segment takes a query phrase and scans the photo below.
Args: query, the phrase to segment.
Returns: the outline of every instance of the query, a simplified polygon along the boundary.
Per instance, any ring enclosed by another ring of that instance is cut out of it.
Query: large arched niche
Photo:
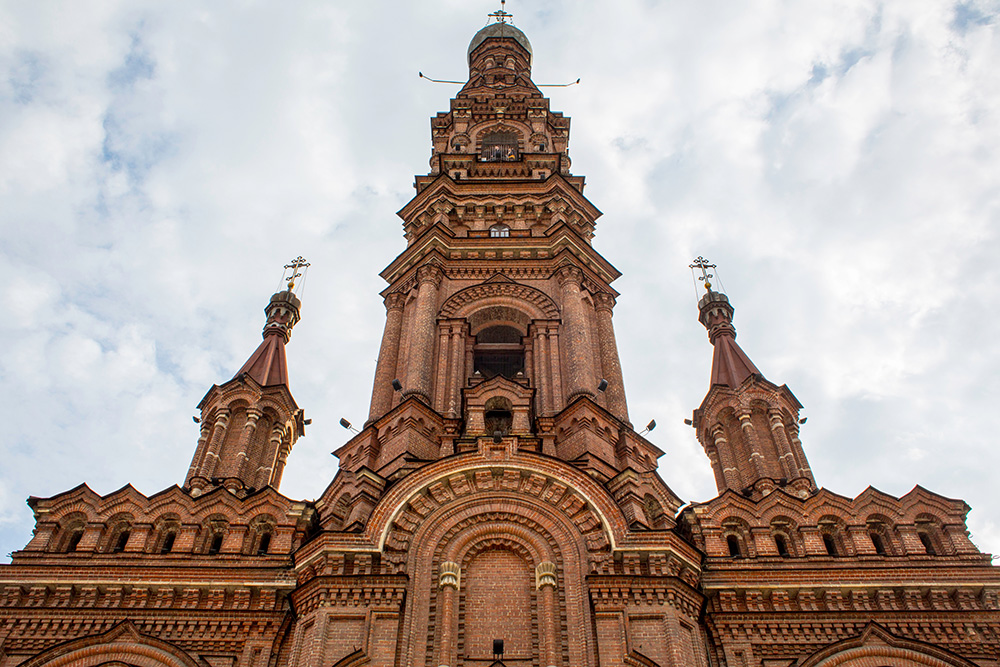
[[[530,492],[534,484],[544,485],[537,497],[554,499],[555,505],[564,506],[571,495],[577,498],[594,516],[602,528],[601,532],[613,550],[626,539],[627,521],[621,509],[603,486],[585,473],[566,464],[561,464],[556,471],[552,459],[535,453],[519,451],[515,454],[507,453],[500,459],[488,458],[482,452],[471,452],[441,460],[418,469],[390,488],[372,512],[365,532],[367,537],[380,551],[384,548],[396,523],[407,510],[417,504],[448,504],[453,497],[463,497],[471,493],[475,496],[476,488],[473,484],[477,475],[488,474],[495,478],[518,473],[522,477],[521,493]],[[564,495],[558,498],[547,493],[548,488],[563,487]]]
[[[140,633],[130,621],[123,621],[105,633],[81,638],[53,647],[22,663],[19,667],[95,667],[112,663],[129,665],[135,667],[206,667],[205,663],[198,661],[181,649],[165,641]]]
[[[802,667],[977,667],[974,663],[942,648],[927,643],[895,636],[880,625],[873,622],[868,624],[863,632],[858,636],[832,644],[809,657],[800,666]]]
[[[413,579],[412,592],[407,599],[406,626],[402,636],[407,637],[406,655],[416,664],[423,664],[427,657],[438,657],[435,652],[442,629],[435,624],[441,616],[442,592],[439,586],[440,565],[446,562],[459,564],[461,573],[455,623],[461,622],[467,633],[457,635],[457,645],[464,655],[483,653],[483,647],[466,644],[466,637],[476,637],[470,618],[484,608],[483,601],[493,595],[501,595],[505,604],[519,604],[524,607],[524,623],[511,628],[511,648],[538,646],[541,611],[536,584],[536,568],[542,563],[554,563],[556,570],[556,613],[558,632],[564,639],[557,645],[566,647],[568,664],[587,664],[589,636],[582,630],[590,625],[585,584],[588,561],[587,545],[574,522],[557,507],[517,492],[495,489],[458,498],[431,511],[413,533],[409,544],[407,569]],[[411,629],[430,626],[427,636],[417,636]],[[504,581],[501,572],[509,573],[510,581]],[[512,590],[503,589],[505,582]]]

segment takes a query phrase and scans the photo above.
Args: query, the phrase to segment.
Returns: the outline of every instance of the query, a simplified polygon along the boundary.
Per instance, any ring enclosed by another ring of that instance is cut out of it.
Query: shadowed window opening
[[[83,530],[75,530],[71,535],[68,542],[67,549],[65,549],[69,552],[77,551],[76,550],[83,536]]]
[[[257,555],[264,555],[268,552],[271,539],[271,532],[266,532],[262,534],[257,550]]]
[[[872,531],[868,533],[872,543],[875,550],[878,555],[885,555],[886,553],[884,543],[881,536],[876,532]]]
[[[838,553],[836,543],[832,535],[825,533],[822,536],[824,546],[828,555],[833,556],[838,556]]]
[[[223,541],[223,534],[215,534],[210,545],[208,552],[209,555],[217,555],[221,550],[222,545]]]
[[[930,537],[927,533],[923,532],[918,532],[918,536],[920,540],[923,545],[925,550],[928,555],[936,555],[936,550],[932,541]]]
[[[790,555],[785,538],[781,535],[775,535],[774,540],[779,556],[784,557],[789,557]]]
[[[478,371],[486,379],[499,375],[511,379],[515,378],[519,373],[523,373],[525,365],[521,332],[513,327],[502,325],[496,325],[482,330],[476,337],[476,344],[474,352],[474,371]]]
[[[488,435],[493,435],[498,432],[503,436],[509,435],[513,422],[512,407],[509,401],[502,397],[493,397],[486,401],[484,418],[485,430]]]
[[[518,150],[518,137],[516,133],[510,132],[497,132],[486,135],[483,139],[480,160],[483,162],[503,162],[516,161],[519,159]]]
[[[176,537],[176,533],[172,532],[166,533],[166,535],[161,546],[160,553],[165,554],[170,553],[173,547]]]
[[[130,530],[123,530],[118,536],[116,543],[113,550],[114,553],[119,553],[124,551],[130,536]]]
[[[729,556],[736,558],[742,557],[741,549],[740,544],[738,538],[734,535],[729,535],[727,538],[727,543],[729,551]]]

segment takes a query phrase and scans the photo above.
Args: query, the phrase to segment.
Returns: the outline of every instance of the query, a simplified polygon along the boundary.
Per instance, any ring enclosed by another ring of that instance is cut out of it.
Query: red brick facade
[[[103,497],[82,486],[49,499],[31,498],[37,524],[33,540],[0,570],[0,667],[44,667],[121,664],[143,667],[453,667],[491,664],[493,639],[504,639],[503,664],[542,667],[833,667],[1000,665],[1000,574],[969,540],[964,521],[968,506],[917,487],[901,499],[870,489],[852,500],[817,487],[798,433],[798,402],[787,388],[769,383],[736,344],[729,298],[710,289],[699,306],[715,352],[711,389],[691,422],[714,468],[720,496],[685,508],[655,471],[660,452],[630,425],[612,320],[617,272],[589,243],[600,213],[583,195],[584,179],[569,173],[568,123],[530,81],[531,45],[510,23],[494,23],[476,34],[469,52],[470,80],[432,124],[431,173],[416,178],[416,196],[400,211],[407,247],[384,271],[386,316],[368,420],[361,431],[335,452],[341,468],[318,501],[293,501],[278,493],[282,467],[306,421],[288,390],[284,348],[300,312],[291,289],[271,297],[263,342],[234,379],[211,389],[200,405],[202,430],[185,483],[147,498],[129,486]]]

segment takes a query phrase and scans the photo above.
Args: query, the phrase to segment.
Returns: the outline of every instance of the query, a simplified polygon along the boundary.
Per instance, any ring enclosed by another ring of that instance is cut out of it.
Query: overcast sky
[[[649,438],[665,451],[660,474],[685,501],[706,501],[717,493],[708,461],[684,420],[707,392],[712,350],[698,318],[689,262],[700,253],[715,262],[735,308],[739,342],[768,379],[789,386],[806,408],[802,440],[819,484],[851,498],[869,485],[899,496],[917,485],[969,501],[972,538],[982,550],[1000,554],[998,326],[1000,187],[1000,2],[981,0],[686,2],[510,1],[507,7],[533,44],[535,83],[583,82],[577,87],[548,89],[553,108],[570,116],[573,172],[587,177],[586,195],[603,211],[593,245],[623,273],[615,319],[633,423],[658,422]],[[292,453],[281,490],[291,498],[316,499],[337,471],[332,452],[350,436],[337,421],[365,422],[384,315],[378,272],[405,247],[397,212],[413,194],[413,175],[429,170],[429,117],[447,107],[458,87],[427,83],[416,75],[464,80],[468,42],[496,7],[492,1],[368,2],[7,2],[0,6],[0,558],[28,542],[33,522],[25,497],[53,495],[84,482],[103,495],[130,482],[147,495],[182,481],[196,444],[195,406],[211,385],[230,379],[260,341],[264,304],[278,286],[283,264],[301,253],[311,262],[302,315],[288,348],[292,391],[313,422]]]

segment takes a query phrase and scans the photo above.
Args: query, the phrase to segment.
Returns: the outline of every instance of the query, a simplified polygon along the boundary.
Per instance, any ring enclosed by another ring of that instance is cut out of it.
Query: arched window
[[[501,224],[496,224],[489,229],[489,233],[490,237],[497,238],[510,237],[510,229],[507,225]]]
[[[937,555],[937,551],[935,547],[932,539],[928,533],[920,530],[917,534],[927,554],[932,556]]]
[[[788,549],[786,538],[780,534],[775,534],[774,539],[775,545],[779,555],[784,558],[790,557],[790,553]]]
[[[84,532],[83,528],[78,528],[71,533],[67,543],[66,552],[75,552],[83,536]]]
[[[735,558],[739,558],[743,555],[741,551],[739,540],[735,535],[729,535],[727,538],[727,544],[730,556]]]
[[[114,553],[123,553],[130,537],[130,530],[126,528],[119,532],[113,550]]]
[[[258,555],[263,555],[267,554],[269,549],[271,538],[271,532],[264,532],[260,537],[256,553]]]
[[[877,555],[886,555],[886,551],[884,541],[878,531],[873,529],[869,529],[869,536]]]
[[[522,334],[518,329],[505,325],[496,325],[485,328],[477,334],[474,352],[474,370],[486,379],[499,375],[512,379],[523,373],[524,369],[524,348],[522,342]]]
[[[160,554],[165,554],[170,553],[173,547],[176,537],[176,533],[171,531],[166,534],[163,539],[160,550]]]
[[[513,132],[495,132],[486,135],[483,139],[480,156],[481,162],[501,162],[516,161],[519,159],[518,150],[518,135]]]

